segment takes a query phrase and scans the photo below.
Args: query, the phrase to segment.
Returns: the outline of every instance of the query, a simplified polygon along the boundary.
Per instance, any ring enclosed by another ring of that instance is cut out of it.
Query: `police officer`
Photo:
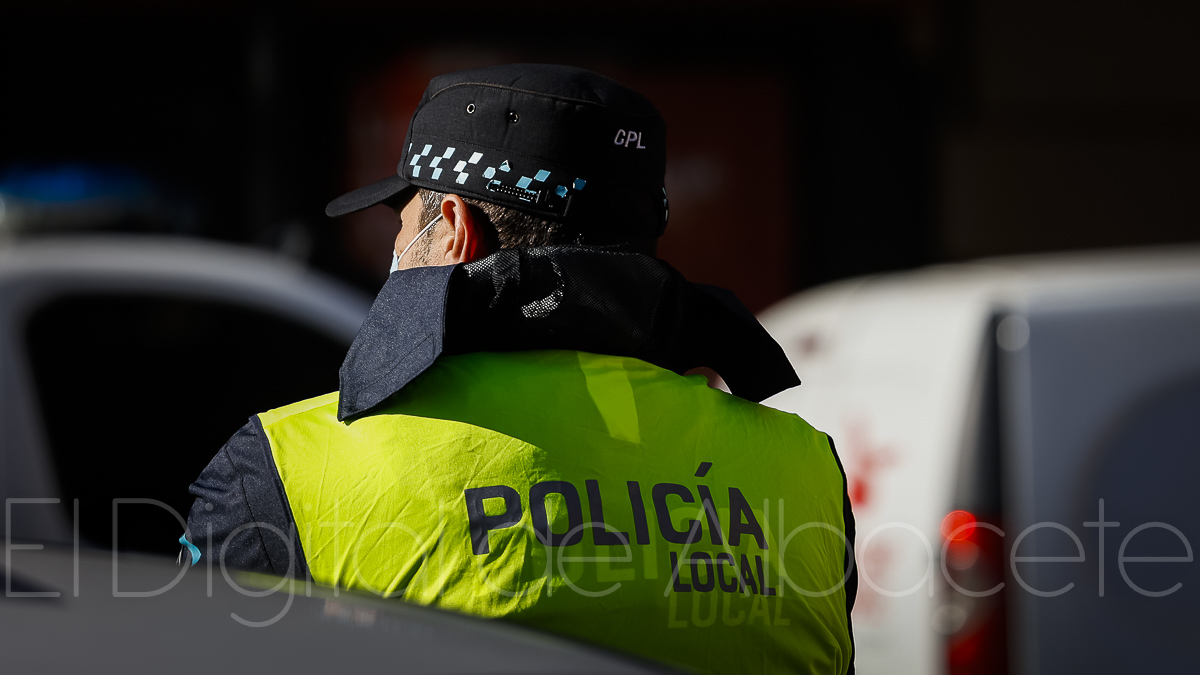
[[[341,367],[340,391],[256,415],[224,446],[190,489],[196,498],[183,539],[192,563],[208,554],[230,566],[287,575],[529,625],[704,672],[851,672],[853,651],[850,615],[857,580],[852,559],[853,524],[843,473],[830,439],[797,417],[755,403],[799,382],[780,348],[729,292],[689,283],[654,255],[654,242],[667,224],[665,123],[647,98],[594,73],[570,67],[522,64],[463,71],[433,78],[412,119],[396,174],[332,201],[325,212],[335,217],[382,203],[396,209],[400,225],[389,276]],[[733,395],[709,388],[704,377],[683,375],[701,366],[721,374]]]

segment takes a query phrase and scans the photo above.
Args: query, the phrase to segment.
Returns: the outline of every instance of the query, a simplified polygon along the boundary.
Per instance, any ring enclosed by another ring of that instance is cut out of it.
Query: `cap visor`
[[[380,181],[357,189],[341,196],[328,203],[325,210],[326,215],[330,217],[338,217],[361,210],[380,203],[410,188],[411,184],[404,178],[398,175],[393,175]]]

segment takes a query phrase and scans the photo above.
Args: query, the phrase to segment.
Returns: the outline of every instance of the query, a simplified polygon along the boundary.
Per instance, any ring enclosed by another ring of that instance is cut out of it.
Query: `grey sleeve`
[[[256,416],[231,437],[190,487],[190,493],[196,497],[189,514],[186,538],[200,553],[199,560],[209,559],[212,565],[220,565],[223,558],[226,567],[289,576],[302,576],[306,571],[293,520],[266,438]],[[199,562],[189,548],[183,551],[182,560]]]

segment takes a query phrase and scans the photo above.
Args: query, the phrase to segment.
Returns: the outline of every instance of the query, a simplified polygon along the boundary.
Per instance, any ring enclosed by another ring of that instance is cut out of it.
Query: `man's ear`
[[[440,251],[443,255],[442,264],[453,264],[473,261],[485,257],[490,253],[483,224],[474,211],[460,196],[453,194],[446,194],[440,205],[442,218],[449,227],[446,235],[440,239]]]

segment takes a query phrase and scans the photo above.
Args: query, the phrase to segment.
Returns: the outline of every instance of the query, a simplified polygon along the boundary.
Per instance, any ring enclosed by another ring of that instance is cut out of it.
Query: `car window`
[[[35,308],[27,322],[26,343],[41,414],[65,509],[72,510],[72,499],[80,499],[80,536],[93,543],[107,546],[112,539],[112,499],[147,498],[164,502],[185,518],[192,501],[186,490],[225,441],[255,413],[338,389],[338,370],[348,345],[288,317],[228,302],[148,294],[82,293],[60,296]],[[167,510],[149,505],[122,505],[119,514],[119,549],[176,554],[181,528]]]

